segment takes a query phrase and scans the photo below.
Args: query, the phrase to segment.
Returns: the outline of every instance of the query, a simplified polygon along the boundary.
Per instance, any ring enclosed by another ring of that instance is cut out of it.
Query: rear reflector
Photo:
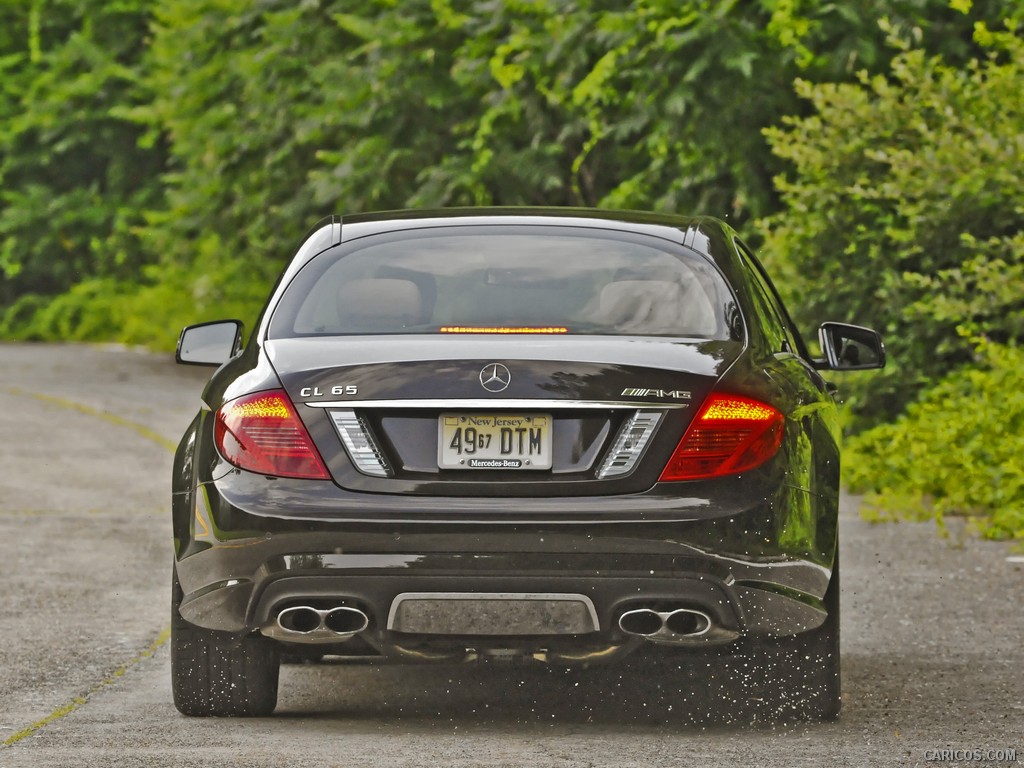
[[[216,412],[215,441],[218,449],[227,461],[240,468],[266,475],[310,479],[330,479],[306,429],[298,417],[290,400],[283,390],[271,390],[241,397],[227,403]]]
[[[664,482],[703,479],[739,473],[759,466],[775,455],[781,444],[785,420],[784,416],[774,408],[751,398],[715,393],[708,398],[687,430],[666,466],[659,480]]]
[[[661,411],[638,411],[623,424],[613,446],[596,475],[600,479],[627,474],[632,471],[643,453],[661,418]]]
[[[389,468],[383,453],[377,445],[365,423],[354,411],[348,410],[330,411],[331,418],[354,465],[359,471],[372,476],[386,477],[390,476]]]

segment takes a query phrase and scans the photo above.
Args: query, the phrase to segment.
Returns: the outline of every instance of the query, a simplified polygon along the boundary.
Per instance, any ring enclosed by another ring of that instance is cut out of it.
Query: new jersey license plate
[[[444,413],[439,416],[439,432],[438,461],[440,469],[540,470],[550,469],[552,465],[552,417],[545,414],[483,413]]]

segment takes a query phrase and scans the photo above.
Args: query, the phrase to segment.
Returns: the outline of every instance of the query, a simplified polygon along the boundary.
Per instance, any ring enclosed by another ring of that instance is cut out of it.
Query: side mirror
[[[235,319],[211,322],[189,326],[183,329],[178,340],[176,352],[176,362],[184,364],[203,365],[221,365],[239,353],[242,347],[241,343],[243,324]]]
[[[827,322],[819,327],[819,342],[826,359],[814,361],[818,369],[841,371],[879,369],[885,366],[885,347],[880,335],[872,329],[843,323]]]

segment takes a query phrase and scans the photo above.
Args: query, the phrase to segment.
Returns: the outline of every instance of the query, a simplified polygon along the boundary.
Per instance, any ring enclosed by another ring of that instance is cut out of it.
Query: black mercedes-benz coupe
[[[178,362],[219,366],[176,453],[173,480],[172,676],[175,704],[183,714],[257,716],[273,712],[282,657],[371,656],[387,662],[522,660],[578,665],[711,652],[761,658],[768,678],[759,695],[776,696],[803,716],[829,718],[839,711],[838,426],[832,388],[820,371],[880,368],[885,362],[881,339],[870,329],[835,322],[820,326],[821,358],[811,356],[761,265],[727,225],[714,219],[575,209],[453,209],[333,217],[313,229],[281,276],[245,346],[236,320],[189,326],[179,338]]]

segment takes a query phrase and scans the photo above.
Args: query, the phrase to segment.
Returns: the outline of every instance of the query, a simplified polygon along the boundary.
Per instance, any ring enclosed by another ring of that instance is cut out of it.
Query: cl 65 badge
[[[328,395],[335,396],[354,396],[358,394],[358,389],[357,385],[337,385],[332,387],[327,392],[318,387],[305,387],[301,389],[299,394],[300,398],[321,397]]]

